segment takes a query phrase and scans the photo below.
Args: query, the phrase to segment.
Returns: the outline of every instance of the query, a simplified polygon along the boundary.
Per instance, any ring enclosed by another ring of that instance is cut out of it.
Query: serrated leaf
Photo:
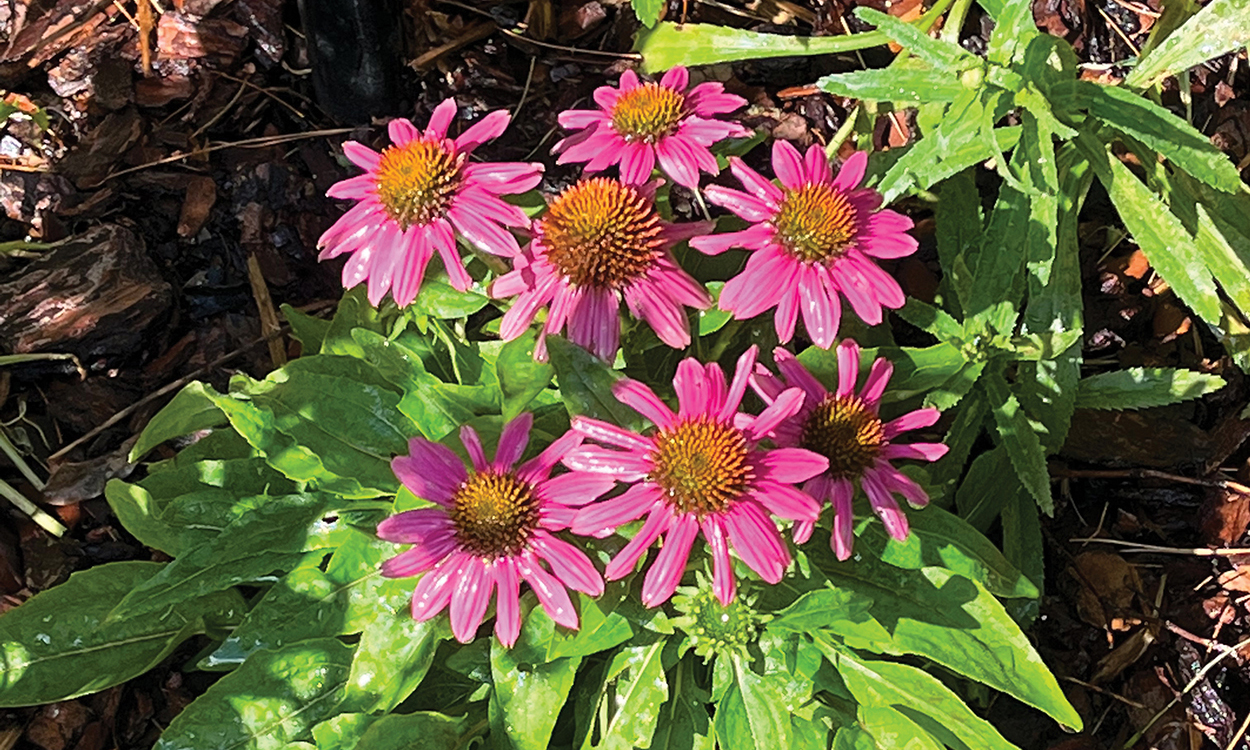
[[[1001,489],[1005,497],[1002,508],[1003,555],[1036,585],[1039,599],[1043,589],[1045,567],[1044,542],[1037,505],[1022,486]],[[1031,619],[1037,612],[1037,603],[1031,602],[1026,606]]]
[[[418,295],[406,312],[427,315],[432,318],[443,319],[455,319],[467,317],[479,311],[489,303],[489,299],[486,295],[472,289],[460,291],[451,286],[446,280],[436,278],[424,280]]]
[[[1017,399],[999,372],[990,372],[982,379],[990,408],[1000,437],[1018,477],[1046,514],[1052,516],[1054,509],[1045,454],[1039,438]]]
[[[1032,11],[1032,3],[1027,0],[1003,0],[1001,8],[994,12],[995,25],[987,47],[986,58],[990,63],[1000,66],[1008,66],[1020,55],[1020,51],[1039,33]]]
[[[615,398],[611,388],[622,376],[586,350],[559,337],[552,337],[546,340],[551,363],[554,368],[561,394],[570,415],[582,415],[610,422],[631,430],[640,430],[644,424],[641,415]]]
[[[236,670],[215,683],[181,712],[163,733],[153,750],[203,750],[207,748],[228,748],[232,750],[268,750],[282,748],[289,742],[308,736],[312,727],[333,714],[342,699],[353,649],[332,638],[299,642],[277,651],[259,651]]]
[[[973,460],[955,494],[955,501],[961,517],[979,532],[985,533],[1000,513],[1006,496],[1003,492],[1004,477],[1013,472],[1011,461],[1002,443],[979,455]]]
[[[1153,85],[1168,76],[1176,74],[1243,47],[1250,42],[1250,25],[1246,21],[1250,8],[1250,0],[1213,0],[1151,52],[1141,59],[1125,80],[1125,85],[1132,88],[1145,88]]]
[[[904,748],[908,750],[942,750],[945,746],[905,714],[891,707],[882,705],[868,706],[860,705],[858,713],[859,723],[874,739],[881,747]]]
[[[866,22],[873,25],[911,53],[940,69],[953,73],[969,68],[981,66],[981,60],[956,44],[932,38],[915,27],[893,16],[865,6],[855,9],[856,16]]]
[[[1130,368],[1096,375],[1080,380],[1076,402],[1078,408],[1110,410],[1137,409],[1167,405],[1201,397],[1226,386],[1226,381],[1219,376],[1172,368]]]
[[[912,65],[855,71],[827,75],[818,80],[817,87],[828,93],[859,99],[892,102],[913,103],[954,102],[966,89],[957,76],[946,71]]]
[[[1177,166],[1206,183],[1226,192],[1233,193],[1239,191],[1242,183],[1237,169],[1228,156],[1213,146],[1208,138],[1168,110],[1131,91],[1122,88],[1081,81],[1076,84],[1076,101],[1094,116],[1159,152]]]
[[[163,563],[137,562],[114,562],[72,574],[67,582],[38,594],[0,617],[0,707],[34,705],[65,700],[118,685],[151,669],[191,635],[204,633],[210,624],[214,627],[233,626],[242,617],[246,604],[236,592],[218,593],[186,601],[159,616],[145,616],[104,623],[110,611],[134,588],[152,579],[166,567]]]
[[[654,27],[658,21],[664,8],[664,2],[661,0],[631,0],[631,4],[637,17],[642,24],[648,28]]]
[[[291,336],[301,343],[302,356],[311,356],[319,353],[331,325],[330,320],[316,317],[303,312],[287,304],[282,304],[280,308],[284,317],[291,327]]]

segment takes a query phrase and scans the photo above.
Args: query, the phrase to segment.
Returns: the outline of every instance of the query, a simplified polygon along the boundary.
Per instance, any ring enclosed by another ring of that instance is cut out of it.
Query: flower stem
[[[0,427],[0,449],[35,488],[41,491],[46,487],[45,482],[36,475],[8,438],[4,430]]]
[[[66,528],[54,518],[40,509],[32,502],[10,485],[0,479],[0,495],[11,502],[30,517],[38,525],[56,537],[60,537],[66,532]]]
[[[704,200],[700,189],[695,189],[694,194],[697,202],[703,214],[704,218],[708,221],[712,221],[712,218]]]

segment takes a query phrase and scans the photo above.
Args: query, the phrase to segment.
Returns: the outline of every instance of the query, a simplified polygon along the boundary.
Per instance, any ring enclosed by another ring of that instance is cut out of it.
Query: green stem
[[[959,33],[963,25],[972,0],[955,0],[941,32],[939,38],[943,41],[957,45],[959,40]]]
[[[38,525],[56,537],[62,537],[67,529],[54,518],[43,511],[9,484],[0,479],[0,494],[25,513]]]
[[[8,438],[4,430],[0,427],[0,449],[36,489],[42,491],[46,485],[44,481],[39,478],[25,461],[15,447]]]

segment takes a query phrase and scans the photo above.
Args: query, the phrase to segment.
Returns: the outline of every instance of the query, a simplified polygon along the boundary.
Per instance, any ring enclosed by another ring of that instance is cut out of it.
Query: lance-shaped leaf
[[[661,657],[668,639],[661,638],[648,645],[627,647],[616,652],[605,673],[605,680],[614,681],[614,699],[610,705],[601,705],[599,715],[607,721],[590,733],[599,740],[589,746],[601,750],[627,750],[652,747],[652,740],[662,707],[668,697],[669,692]]]
[[[1227,384],[1220,376],[1172,368],[1130,368],[1091,376],[1080,380],[1076,403],[1079,408],[1110,410],[1139,409],[1166,405],[1201,397],[1218,390]]]
[[[551,363],[555,369],[557,381],[566,406],[571,415],[582,415],[603,420],[634,430],[641,429],[643,422],[640,416],[632,409],[619,401],[612,393],[612,387],[622,376],[586,350],[559,337],[549,337],[547,343]]]
[[[982,378],[988,402],[1000,437],[1020,481],[1029,491],[1045,513],[1052,516],[1054,507],[1045,455],[1039,438],[1017,399],[999,372],[989,372]]]
[[[1213,0],[1139,62],[1125,79],[1125,85],[1134,88],[1146,88],[1171,75],[1175,75],[1212,59],[1237,50],[1250,43],[1250,25],[1247,21],[1247,15],[1250,11],[1250,0]]]

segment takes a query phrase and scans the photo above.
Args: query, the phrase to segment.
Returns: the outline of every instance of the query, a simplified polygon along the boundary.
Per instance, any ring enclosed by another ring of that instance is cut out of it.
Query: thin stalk
[[[32,502],[10,485],[0,479],[0,496],[2,496],[31,518],[34,522],[54,536],[61,537],[66,532],[66,528],[54,518],[40,509]]]
[[[15,447],[8,438],[4,430],[0,427],[0,449],[36,489],[42,491],[46,485],[44,481],[39,478],[25,461]]]
[[[943,41],[957,45],[959,41],[959,34],[971,4],[971,0],[955,0],[947,17],[939,37]]]

